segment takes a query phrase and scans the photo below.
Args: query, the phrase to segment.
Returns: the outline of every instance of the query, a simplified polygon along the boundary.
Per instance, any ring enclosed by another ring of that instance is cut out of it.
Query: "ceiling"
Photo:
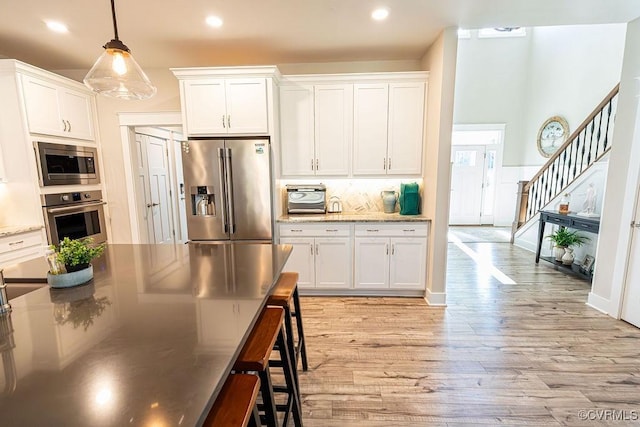
[[[183,0],[118,0],[116,4],[120,39],[129,47],[142,67],[157,68],[195,66],[275,64],[289,63],[420,59],[442,29],[451,26],[468,28],[615,23],[626,23],[640,16],[640,1],[633,0]],[[0,0],[0,55],[21,60],[49,70],[88,69],[103,50],[101,46],[113,37],[109,0]],[[65,34],[52,33],[43,23],[46,19],[64,22],[70,30]],[[374,22],[370,17],[371,11],[380,5],[390,9],[389,18],[383,22]],[[225,24],[219,29],[207,27],[204,21],[207,15],[221,16]]]

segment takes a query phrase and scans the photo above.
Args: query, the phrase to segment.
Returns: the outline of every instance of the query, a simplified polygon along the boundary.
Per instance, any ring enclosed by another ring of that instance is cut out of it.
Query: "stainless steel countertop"
[[[0,411],[3,426],[44,425],[82,426],[163,425],[198,425],[202,423],[284,264],[292,250],[289,245],[234,244],[143,245],[109,245],[103,256],[94,262],[95,277],[91,285],[56,291],[45,286],[10,301],[13,309],[10,316],[0,316],[0,350],[4,369],[0,369]]]
[[[277,223],[294,223],[317,222],[429,222],[431,219],[421,215],[401,215],[398,213],[388,214],[381,212],[368,212],[364,213],[356,212],[345,212],[341,213],[313,214],[294,214],[284,215],[278,218]]]

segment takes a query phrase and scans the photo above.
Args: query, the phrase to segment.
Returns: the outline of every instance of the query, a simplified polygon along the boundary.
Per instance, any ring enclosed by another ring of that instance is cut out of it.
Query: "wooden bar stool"
[[[203,425],[207,427],[257,427],[261,425],[256,402],[260,387],[260,378],[254,375],[242,374],[233,374],[228,377],[205,421]]]
[[[263,422],[270,427],[279,427],[277,411],[284,411],[284,420],[281,426],[287,426],[290,413],[293,413],[295,427],[302,427],[302,417],[297,384],[290,357],[290,350],[287,346],[287,340],[282,326],[284,318],[284,309],[279,307],[265,307],[262,312],[234,365],[234,371],[241,372],[257,372],[260,379],[260,387],[263,404],[258,406],[265,413]],[[269,359],[274,347],[278,348],[280,358],[279,365],[283,368],[286,386],[283,391],[287,393],[287,405],[277,405],[274,396],[274,387],[271,380]]]
[[[278,306],[284,308],[285,312],[285,326],[289,347],[295,351],[292,356],[295,374],[297,380],[297,371],[298,361],[301,357],[302,363],[303,371],[308,371],[308,366],[306,348],[299,296],[297,284],[299,278],[299,274],[295,272],[282,272],[268,300],[267,304],[273,306]],[[296,324],[298,343],[294,345],[294,338],[292,322],[292,317],[296,317]],[[294,312],[291,309],[291,303],[293,299]]]

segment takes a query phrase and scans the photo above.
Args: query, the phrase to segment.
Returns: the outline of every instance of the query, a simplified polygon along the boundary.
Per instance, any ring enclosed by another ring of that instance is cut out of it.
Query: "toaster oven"
[[[322,184],[315,185],[286,185],[287,197],[287,213],[326,213],[326,186]]]

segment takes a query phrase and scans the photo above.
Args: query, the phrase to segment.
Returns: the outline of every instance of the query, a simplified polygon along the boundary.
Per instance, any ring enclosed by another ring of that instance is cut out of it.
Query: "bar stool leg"
[[[266,423],[268,427],[278,427],[278,423],[276,405],[273,393],[273,388],[269,369],[267,366],[263,371],[259,371],[260,385],[265,414]]]
[[[286,305],[288,306],[283,307],[285,311],[285,315],[284,320],[286,336],[287,346],[289,350],[290,354],[289,359],[290,357],[294,377],[299,390],[299,380],[297,370],[297,364],[298,358],[296,348],[294,341],[293,327],[292,318],[292,314],[290,306]]]
[[[299,393],[295,378],[293,372],[292,361],[290,358],[290,353],[286,346],[286,340],[283,329],[281,328],[276,341],[280,354],[286,383],[291,391],[291,400],[294,422],[295,427],[302,427],[302,418]],[[288,419],[288,411],[285,417],[285,423]]]
[[[249,420],[248,427],[261,427],[261,421],[258,409],[257,410],[257,405],[254,405],[251,418]]]
[[[295,311],[296,323],[298,335],[298,345],[300,349],[300,353],[302,360],[303,371],[308,371],[308,363],[307,359],[305,337],[303,327],[299,295],[298,291],[298,287],[296,285],[293,295]],[[296,371],[297,369],[297,363],[296,364]]]

